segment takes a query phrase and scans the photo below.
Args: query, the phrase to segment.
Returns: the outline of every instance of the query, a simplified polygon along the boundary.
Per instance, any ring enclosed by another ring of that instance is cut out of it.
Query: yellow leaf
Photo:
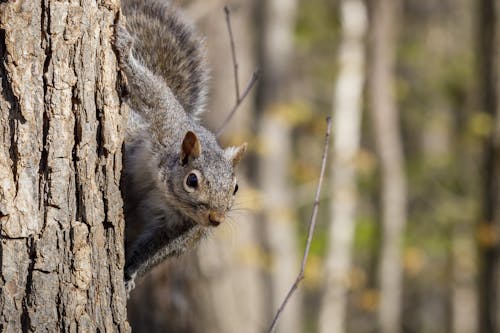
[[[420,249],[416,247],[411,247],[406,249],[404,255],[404,267],[406,271],[409,275],[416,275],[421,272],[425,264],[426,260],[426,256],[424,252]]]

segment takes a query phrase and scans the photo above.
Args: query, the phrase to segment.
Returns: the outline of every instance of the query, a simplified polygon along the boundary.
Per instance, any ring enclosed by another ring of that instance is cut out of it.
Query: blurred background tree
[[[277,326],[281,332],[500,332],[500,279],[499,256],[500,196],[499,31],[500,4],[498,0],[253,0],[229,0],[240,72],[240,87],[244,87],[256,66],[262,70],[262,78],[220,139],[226,144],[249,141],[250,153],[241,172],[237,208],[228,224],[220,227],[191,255],[161,265],[139,283],[129,304],[129,320],[135,332],[265,332],[277,307],[294,280],[304,245],[320,165],[325,116],[333,114],[335,132],[328,185],[323,192],[319,218],[304,281]],[[206,37],[212,70],[212,89],[205,121],[213,130],[219,127],[235,99],[229,41],[223,11],[224,2],[217,0],[178,1]],[[350,21],[348,8],[358,10],[357,23]]]

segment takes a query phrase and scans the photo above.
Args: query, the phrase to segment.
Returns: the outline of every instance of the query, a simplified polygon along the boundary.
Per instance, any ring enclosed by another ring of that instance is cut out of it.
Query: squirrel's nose
[[[209,221],[212,226],[217,226],[225,220],[225,215],[222,213],[214,212],[210,212],[208,216]]]

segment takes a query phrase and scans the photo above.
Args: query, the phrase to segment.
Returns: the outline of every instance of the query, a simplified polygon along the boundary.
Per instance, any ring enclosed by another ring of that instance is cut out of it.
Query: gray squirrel
[[[169,1],[151,0],[122,0],[122,9],[126,22],[121,17],[117,25],[115,45],[119,59],[120,67],[126,78],[129,96],[127,103],[130,108],[125,141],[124,166],[122,181],[126,227],[126,259],[124,272],[127,295],[135,286],[135,280],[167,257],[176,256],[194,247],[207,233],[211,227],[215,227],[224,221],[227,212],[231,210],[235,195],[238,190],[234,170],[246,150],[246,143],[238,147],[221,148],[217,142],[214,134],[199,124],[197,117],[203,110],[207,92],[207,69],[203,44],[192,27]]]

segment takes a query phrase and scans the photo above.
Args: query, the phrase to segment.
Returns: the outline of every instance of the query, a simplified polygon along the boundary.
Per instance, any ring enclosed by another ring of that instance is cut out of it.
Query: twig
[[[234,115],[238,108],[249,93],[257,81],[259,77],[259,72],[257,69],[253,74],[246,88],[243,93],[243,94],[238,100],[226,117],[223,123],[216,132],[216,136],[218,137],[223,131],[227,125]]]
[[[310,221],[306,246],[302,260],[301,267],[300,271],[296,279],[282,303],[280,307],[279,307],[270,327],[268,332],[270,333],[274,332],[279,317],[282,312],[301,281],[304,277],[305,266],[307,262],[313,235],[316,223],[316,219],[319,205],[319,198],[320,194],[325,171],[326,167],[326,162],[328,153],[329,139],[331,131],[331,119],[329,116],[327,119],[327,128],[325,138],[324,148],[321,167],[320,175],[316,192],[313,210],[312,215]]]
[[[217,138],[221,134],[227,125],[234,115],[236,111],[253,87],[258,79],[259,75],[258,70],[254,71],[253,75],[248,84],[242,95],[240,95],[239,83],[238,70],[239,66],[237,62],[234,39],[230,19],[230,11],[227,5],[224,8],[226,23],[229,35],[232,60],[233,64],[234,74],[235,87],[236,99],[236,103],[228,114],[220,127],[216,132]]]
[[[227,5],[225,6],[224,7],[225,17],[230,40],[230,45],[233,65],[234,71],[235,89],[236,93],[236,103],[238,103],[240,99],[239,85],[238,72],[238,65],[236,57],[234,39],[231,26],[230,17],[230,11]]]

